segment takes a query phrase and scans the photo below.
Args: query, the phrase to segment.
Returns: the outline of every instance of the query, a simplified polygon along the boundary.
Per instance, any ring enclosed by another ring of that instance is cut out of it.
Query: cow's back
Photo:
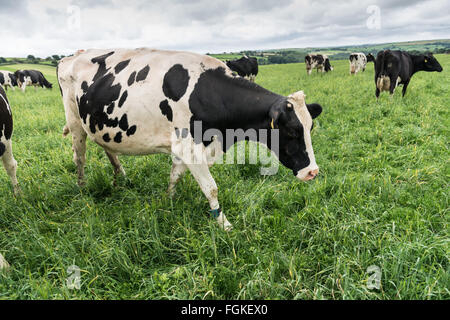
[[[82,127],[94,141],[113,152],[127,154],[147,154],[170,146],[170,139],[175,127],[188,128],[191,115],[189,108],[189,97],[201,73],[208,69],[221,67],[227,69],[225,64],[212,57],[192,53],[141,48],[133,50],[123,49],[99,50],[94,48],[63,59],[58,66],[58,78],[65,101],[66,117],[75,115],[80,118]]]

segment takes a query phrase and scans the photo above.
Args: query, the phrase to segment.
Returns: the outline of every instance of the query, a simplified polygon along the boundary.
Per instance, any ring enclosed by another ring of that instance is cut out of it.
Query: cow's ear
[[[317,104],[313,103],[315,104],[308,104],[306,105],[308,110],[310,114],[313,119],[317,118],[322,112],[322,108],[321,105]]]
[[[269,112],[270,121],[270,125],[271,129],[277,129],[279,128],[280,120],[281,119],[283,114],[285,111],[285,109],[282,104],[277,103],[272,106]]]

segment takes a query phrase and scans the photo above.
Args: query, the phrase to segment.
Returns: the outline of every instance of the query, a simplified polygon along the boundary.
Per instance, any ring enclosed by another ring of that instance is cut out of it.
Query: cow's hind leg
[[[408,85],[409,85],[410,80],[407,80],[404,84],[402,90],[402,97],[404,97],[406,93]]]
[[[115,154],[113,154],[105,150],[106,153],[114,169],[114,185],[116,185],[117,179],[116,181],[118,175],[122,174],[123,176],[127,176],[126,175],[125,171],[121,165],[117,155]]]
[[[13,156],[12,149],[12,145],[11,140],[7,140],[3,142],[2,143],[5,147],[3,155],[1,157],[4,166],[6,171],[10,178],[13,186],[14,194],[16,195],[20,193],[20,189],[18,183],[16,175],[17,163]]]
[[[187,166],[183,163],[182,163],[180,159],[174,157],[173,161],[170,176],[170,180],[168,189],[168,193],[170,197],[173,197],[175,193],[176,184],[180,179],[187,169]]]
[[[74,155],[73,156],[73,161],[77,167],[78,179],[78,185],[81,186],[85,185],[84,176],[84,168],[86,160],[85,156],[86,150],[86,140],[87,134],[81,126],[74,128],[69,128],[72,135],[72,147]]]

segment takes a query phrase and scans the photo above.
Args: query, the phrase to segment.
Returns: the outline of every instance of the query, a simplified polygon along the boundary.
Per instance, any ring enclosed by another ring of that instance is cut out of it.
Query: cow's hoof
[[[86,181],[84,180],[78,180],[78,185],[81,189],[82,188],[86,186]]]
[[[22,193],[20,187],[17,185],[13,187],[14,196],[17,197],[21,196]]]
[[[219,222],[219,225],[221,229],[227,232],[229,232],[233,230],[233,227],[231,223],[226,220],[222,223]]]

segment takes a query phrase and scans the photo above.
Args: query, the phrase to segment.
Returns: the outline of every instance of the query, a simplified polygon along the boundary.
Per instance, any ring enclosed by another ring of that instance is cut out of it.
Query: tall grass
[[[0,299],[355,299],[449,299],[449,120],[450,56],[442,55],[437,57],[445,69],[443,73],[420,73],[415,75],[404,99],[398,91],[392,100],[384,94],[377,103],[374,95],[373,64],[363,73],[350,77],[346,61],[332,62],[335,71],[323,75],[314,73],[308,78],[303,64],[261,66],[257,82],[270,90],[286,95],[303,89],[309,102],[318,102],[325,108],[313,131],[313,143],[320,170],[319,178],[309,183],[298,182],[289,170],[282,167],[276,176],[260,177],[258,165],[225,165],[213,167],[212,172],[218,185],[221,206],[235,227],[231,233],[222,232],[208,216],[208,203],[189,173],[180,181],[175,198],[171,201],[166,194],[171,160],[165,155],[120,158],[129,177],[120,181],[117,187],[112,186],[112,169],[102,149],[88,142],[86,177],[88,185],[82,189],[77,187],[70,140],[61,137],[62,128],[65,123],[63,108],[53,68],[39,66],[54,85],[54,90],[28,88],[26,93],[8,91],[15,122],[13,138],[15,156],[19,165],[18,174],[23,196],[14,199],[6,173],[0,173],[0,249],[11,264],[10,272],[0,273]],[[77,265],[81,270],[81,290],[70,290],[66,287],[67,267]],[[377,265],[382,273],[380,289],[369,289],[367,267]],[[15,70],[18,66],[8,66],[1,69]]]

